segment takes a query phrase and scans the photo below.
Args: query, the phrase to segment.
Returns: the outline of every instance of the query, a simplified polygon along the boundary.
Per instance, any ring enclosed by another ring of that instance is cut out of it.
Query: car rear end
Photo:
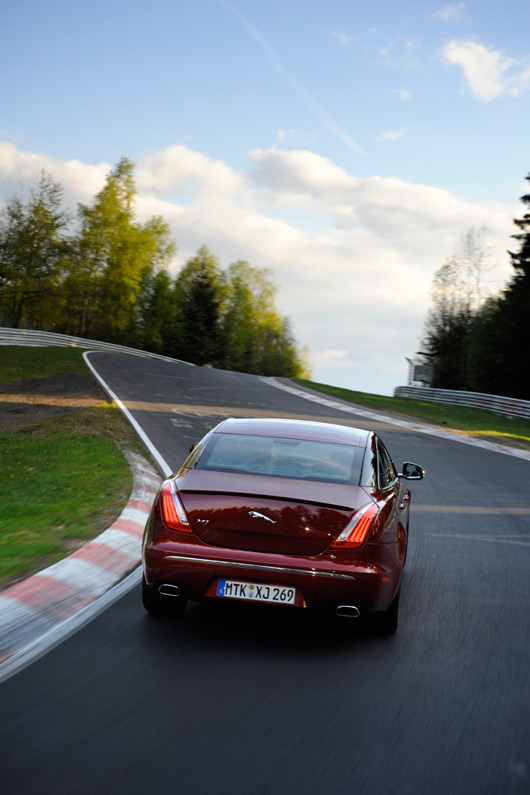
[[[275,429],[274,441],[254,433],[220,433],[217,429],[186,463],[176,477],[164,482],[153,507],[144,538],[144,574],[146,586],[156,591],[175,584],[180,593],[193,600],[208,598],[262,602],[286,606],[335,609],[341,605],[361,613],[386,610],[397,592],[402,563],[396,543],[383,543],[386,505],[371,488],[359,485],[369,435],[337,439],[330,428],[316,441],[281,435],[281,427]]]

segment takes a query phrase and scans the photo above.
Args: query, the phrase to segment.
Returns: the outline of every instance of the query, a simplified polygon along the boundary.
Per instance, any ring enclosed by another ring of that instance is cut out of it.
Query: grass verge
[[[64,557],[108,527],[120,514],[132,491],[132,474],[122,450],[128,449],[147,455],[130,425],[116,407],[96,398],[94,407],[78,409],[18,430],[0,433],[0,468],[2,484],[0,491],[0,588],[4,588]],[[13,381],[51,375],[89,372],[82,358],[82,352],[75,349],[40,349],[40,366],[38,349],[7,346],[0,351],[3,377],[5,363]]]
[[[76,348],[8,346],[0,346],[0,384],[6,384],[15,381],[32,378],[72,373],[88,373],[89,371],[82,357],[83,350]]]
[[[355,404],[375,409],[388,414],[392,414],[423,421],[458,431],[466,435],[478,437],[525,449],[530,449],[530,421],[522,419],[512,419],[486,411],[472,408],[439,404],[406,398],[392,397],[354,391],[300,379],[294,379],[296,383]]]

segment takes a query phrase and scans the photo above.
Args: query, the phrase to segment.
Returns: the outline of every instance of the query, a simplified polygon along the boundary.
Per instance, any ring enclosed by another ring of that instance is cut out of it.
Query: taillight
[[[363,544],[374,521],[379,512],[378,504],[370,503],[356,512],[350,521],[341,533],[331,545],[332,547],[347,548],[352,548],[357,547]]]
[[[161,509],[164,522],[169,528],[185,532],[193,532],[190,526],[185,510],[171,481],[163,484],[160,494]]]

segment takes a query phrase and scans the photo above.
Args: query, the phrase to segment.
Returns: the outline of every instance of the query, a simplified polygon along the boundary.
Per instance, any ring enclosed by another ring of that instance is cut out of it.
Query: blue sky
[[[387,394],[407,376],[405,358],[416,351],[427,311],[432,276],[469,228],[489,227],[496,262],[491,288],[504,282],[510,272],[506,254],[530,162],[528,131],[530,118],[530,5],[524,0],[502,2],[361,2],[298,0],[196,0],[192,2],[158,0],[39,2],[19,0],[3,4],[0,37],[0,202],[30,187],[44,167],[64,184],[66,202],[88,201],[101,186],[108,171],[123,154],[137,163],[138,214],[162,213],[171,223],[179,249],[174,271],[203,243],[209,246],[225,267],[239,257],[269,269],[279,288],[277,306],[292,319],[299,341],[312,349],[315,380]]]

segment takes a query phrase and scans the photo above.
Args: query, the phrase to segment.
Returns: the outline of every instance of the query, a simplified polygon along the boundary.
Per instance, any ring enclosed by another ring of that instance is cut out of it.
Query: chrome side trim
[[[217,559],[201,558],[179,555],[166,555],[164,559],[178,560],[190,562],[219,564],[224,566],[245,568],[246,569],[256,569],[268,571],[276,571],[297,574],[305,574],[313,576],[319,576],[352,579],[356,579],[353,575],[304,569],[291,568],[285,567],[261,564],[244,563],[228,561]]]

